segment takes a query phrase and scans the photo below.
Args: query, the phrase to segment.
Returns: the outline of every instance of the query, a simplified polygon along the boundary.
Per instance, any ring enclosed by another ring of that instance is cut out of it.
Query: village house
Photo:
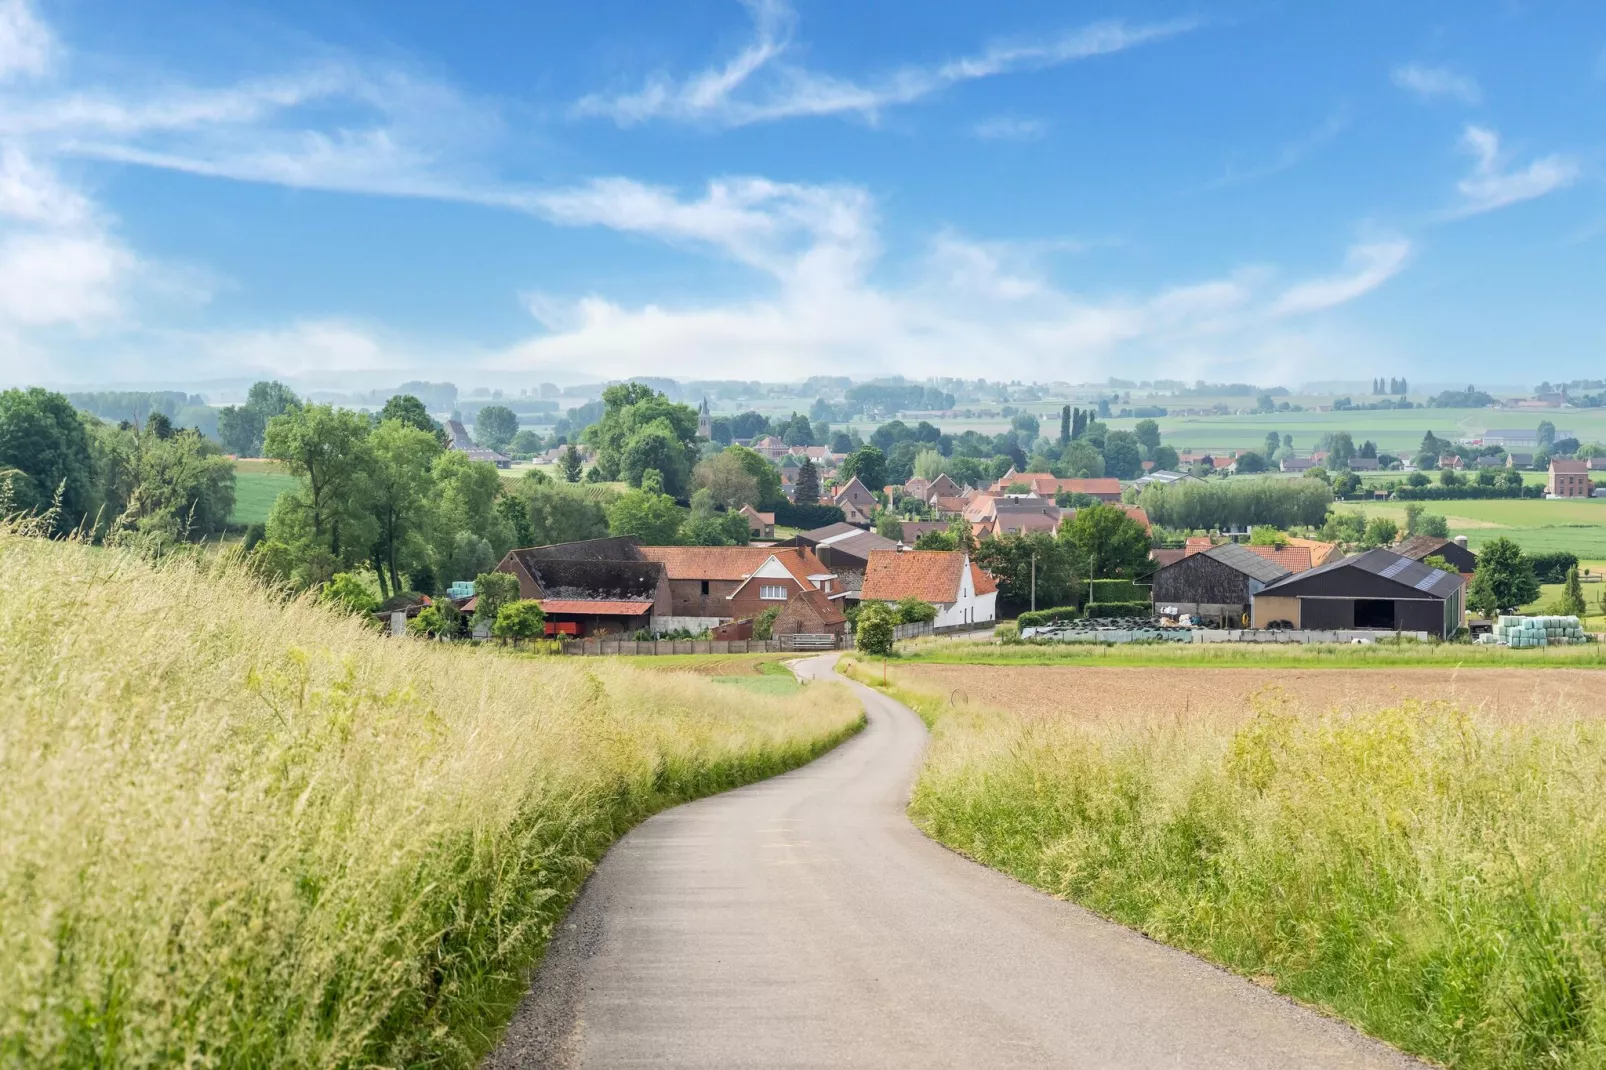
[[[996,619],[997,584],[990,575],[970,561],[969,556],[961,551],[914,551],[900,552],[885,550],[871,553],[862,591],[862,600],[894,603],[906,598],[915,598],[933,605],[937,610],[934,628],[957,627],[990,622]]]
[[[899,543],[875,533],[844,522],[830,525],[796,535],[788,544],[810,547],[819,559],[837,578],[832,591],[842,593],[850,602],[857,601],[870,553],[882,550],[898,550]]]
[[[776,639],[800,635],[829,635],[839,637],[846,633],[847,621],[839,603],[820,590],[807,590],[790,599],[772,623],[771,632]]]
[[[775,536],[775,514],[771,512],[760,512],[750,505],[744,505],[740,511],[748,520],[750,533],[750,537],[755,540],[772,540]]]
[[[1228,543],[1188,553],[1181,558],[1158,569],[1152,579],[1152,595],[1155,614],[1167,617],[1190,615],[1226,627],[1242,627],[1256,593],[1265,587],[1291,575],[1289,569],[1238,544]]]
[[[1122,493],[1120,480],[1112,478],[1061,478],[1048,473],[1018,473],[1012,468],[992,486],[991,491],[995,496],[1011,493],[1011,488],[1026,487],[1025,492],[1053,501],[1059,493],[1085,494],[1104,502],[1120,502]]]
[[[873,515],[879,504],[873,493],[855,476],[836,491],[832,497],[832,503],[843,510],[846,521],[853,524],[867,527],[871,524]]]
[[[537,601],[546,614],[546,634],[581,637],[627,634],[649,629],[671,613],[670,590],[664,565],[646,559],[632,538],[606,538],[515,550],[508,552],[496,570],[514,575],[519,581],[521,599]]]
[[[1546,496],[1550,498],[1568,498],[1589,497],[1593,492],[1593,487],[1588,474],[1589,468],[1587,461],[1577,460],[1551,459],[1546,484]]]
[[[479,447],[460,420],[452,419],[447,422],[450,451],[465,454],[470,460],[491,463],[499,468],[506,469],[511,467],[512,462],[510,458],[496,451]]]
[[[838,593],[835,574],[807,547],[742,547],[648,546],[639,548],[645,559],[661,563],[666,568],[670,600],[669,616],[674,623],[660,624],[660,630],[688,629],[696,632],[727,620],[749,618],[772,606],[780,606],[803,590],[820,589],[829,595]]]

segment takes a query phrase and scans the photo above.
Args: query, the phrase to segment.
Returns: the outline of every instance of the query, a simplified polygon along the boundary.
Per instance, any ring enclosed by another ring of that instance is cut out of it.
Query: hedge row
[[[1153,604],[1148,601],[1138,601],[1134,602],[1110,602],[1106,603],[1090,602],[1085,613],[1088,618],[1115,617],[1149,617],[1153,615]]]
[[[1525,555],[1532,563],[1536,580],[1543,584],[1557,584],[1565,582],[1567,572],[1578,565],[1578,558],[1576,554],[1568,551],[1551,551],[1547,552],[1526,553]]]
[[[1104,579],[1089,581],[1089,601],[1093,603],[1109,603],[1148,602],[1150,597],[1149,589],[1138,585],[1129,579]]]
[[[1449,487],[1436,484],[1422,487],[1401,486],[1394,491],[1394,497],[1399,500],[1441,501],[1454,500],[1537,498],[1543,498],[1545,491],[1543,486],[1525,486],[1520,488],[1494,487],[1472,484]]]
[[[1082,616],[1080,609],[1071,605],[1070,607],[1058,607],[1028,612],[1020,614],[1016,623],[1019,628],[1041,627],[1046,624],[1077,620]]]

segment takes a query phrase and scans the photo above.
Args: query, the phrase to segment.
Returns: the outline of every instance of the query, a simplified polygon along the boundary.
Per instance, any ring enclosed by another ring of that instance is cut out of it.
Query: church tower
[[[701,439],[711,440],[712,436],[711,427],[711,412],[706,394],[699,408],[697,434]]]

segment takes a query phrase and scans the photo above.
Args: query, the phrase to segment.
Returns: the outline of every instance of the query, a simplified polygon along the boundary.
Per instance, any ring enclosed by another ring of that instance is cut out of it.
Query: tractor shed
[[[1418,631],[1441,637],[1451,636],[1464,622],[1464,586],[1460,575],[1440,570],[1387,549],[1379,548],[1292,576],[1264,588],[1255,594],[1252,617],[1256,629],[1282,623],[1300,629]]]

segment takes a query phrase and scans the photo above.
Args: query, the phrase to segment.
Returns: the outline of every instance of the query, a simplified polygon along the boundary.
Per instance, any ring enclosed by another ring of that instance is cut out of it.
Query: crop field
[[[1412,670],[1321,672],[1231,669],[946,666],[895,660],[890,690],[916,707],[934,729],[909,812],[928,834],[966,855],[1175,946],[1187,949],[1416,1053],[1455,1068],[1586,1068],[1606,1063],[1606,949],[1596,916],[1606,845],[1606,722],[1598,699],[1606,672],[1570,669]],[[846,661],[852,675],[878,686],[881,666]]]
[[[834,683],[757,690],[683,672],[643,670],[612,659],[539,658],[385,637],[359,619],[268,593],[223,554],[150,563],[127,552],[33,538],[0,527],[0,692],[0,785],[0,1066],[475,1066],[498,1037],[555,925],[595,861],[622,832],[659,808],[790,769],[819,754],[862,724],[860,704]]]
[[[1451,535],[1465,535],[1472,549],[1497,536],[1509,537],[1525,550],[1533,552],[1568,550],[1587,560],[1606,560],[1606,499],[1552,500],[1530,499],[1422,502],[1427,512],[1446,516]],[[1358,508],[1368,516],[1385,516],[1404,526],[1405,502],[1335,504],[1336,511]]]
[[[265,523],[275,501],[281,493],[295,488],[298,481],[274,462],[241,459],[235,462],[236,492],[235,508],[229,522],[236,525],[248,525],[254,523]]]

